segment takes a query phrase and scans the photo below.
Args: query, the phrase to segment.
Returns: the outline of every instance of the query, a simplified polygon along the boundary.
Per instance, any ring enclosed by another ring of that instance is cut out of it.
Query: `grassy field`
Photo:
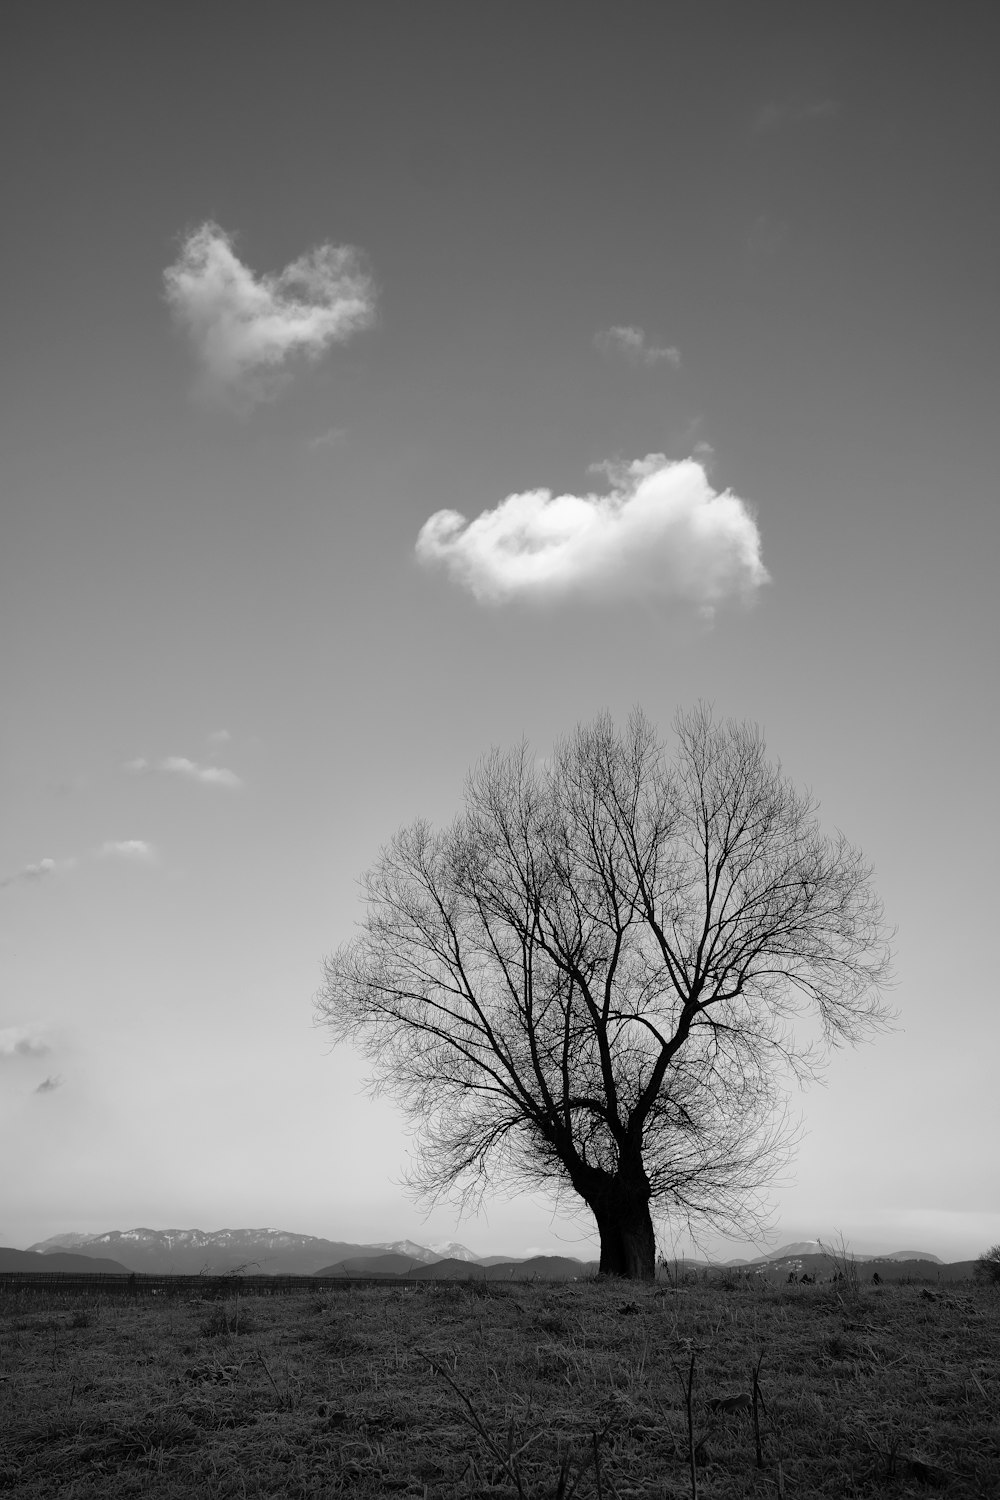
[[[933,1292],[918,1286],[635,1285],[626,1283],[428,1283],[416,1288],[355,1286],[335,1291],[208,1301],[161,1297],[135,1301],[15,1290],[0,1298],[0,1492],[15,1497],[295,1497],[406,1495],[418,1497],[575,1497],[900,1496],[909,1495],[1000,1496],[1000,1289],[980,1287]],[[759,1393],[755,1412],[753,1370],[759,1365]]]

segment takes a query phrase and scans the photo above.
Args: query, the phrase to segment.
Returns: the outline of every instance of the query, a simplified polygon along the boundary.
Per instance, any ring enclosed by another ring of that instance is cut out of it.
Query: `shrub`
[[[974,1276],[977,1281],[1000,1285],[1000,1243],[980,1255],[974,1266]]]
[[[255,1330],[255,1323],[245,1307],[241,1307],[238,1298],[235,1303],[220,1305],[213,1309],[209,1316],[201,1325],[201,1332],[203,1337],[228,1336],[248,1333]]]

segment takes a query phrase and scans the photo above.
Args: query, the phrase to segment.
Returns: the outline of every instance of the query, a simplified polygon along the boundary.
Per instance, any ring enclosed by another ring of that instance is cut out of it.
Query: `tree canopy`
[[[828,1047],[867,1038],[890,1019],[883,997],[891,962],[882,909],[863,855],[841,834],[823,834],[814,802],[769,761],[759,730],[698,709],[677,716],[673,757],[639,710],[619,732],[607,714],[578,729],[541,763],[525,747],[487,755],[468,777],[464,810],[446,830],[419,821],[397,832],[364,878],[365,917],[358,936],[328,959],[316,1010],[335,1040],[356,1044],[373,1064],[372,1088],[393,1095],[416,1126],[413,1188],[431,1202],[457,1191],[466,1205],[503,1181],[576,1194],[596,1217],[603,1272],[649,1278],[655,1270],[654,1211],[731,1230],[759,1223],[763,1191],[788,1157],[787,1080],[814,1076]],[[820,1022],[820,1047],[797,1041],[793,1022],[808,1011]]]

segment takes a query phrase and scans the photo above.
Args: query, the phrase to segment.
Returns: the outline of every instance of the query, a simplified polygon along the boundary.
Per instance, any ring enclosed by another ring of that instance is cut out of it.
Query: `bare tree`
[[[459,1189],[466,1207],[501,1179],[576,1194],[592,1210],[601,1238],[600,1272],[649,1279],[655,1269],[654,1209],[729,1230],[760,1222],[761,1192],[788,1154],[785,1082],[814,1076],[828,1046],[861,1040],[890,1020],[881,995],[888,978],[889,946],[869,867],[842,835],[823,836],[813,802],[768,761],[759,731],[698,709],[676,719],[677,750],[672,764],[649,721],[637,710],[620,733],[607,715],[573,733],[543,765],[522,748],[487,756],[468,778],[464,812],[443,832],[420,821],[396,834],[363,881],[368,910],[359,936],[328,959],[316,1011],[336,1041],[352,1041],[373,1061],[372,1091],[392,1094],[415,1123],[415,1191],[431,1202]],[[817,1047],[797,1044],[790,1022],[806,1010],[818,1016],[824,1041]]]

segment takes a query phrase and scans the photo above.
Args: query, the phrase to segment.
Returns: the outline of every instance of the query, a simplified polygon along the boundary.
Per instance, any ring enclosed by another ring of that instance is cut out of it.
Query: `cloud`
[[[460,513],[444,509],[431,516],[420,531],[415,550],[422,563],[440,566],[484,604],[514,600],[559,601],[575,597],[598,601],[656,598],[691,602],[708,612],[728,597],[750,598],[769,578],[762,562],[759,530],[746,503],[732,492],[715,493],[701,465],[692,459],[674,463],[655,453],[639,461],[602,466],[612,486],[609,495],[554,495],[546,488],[512,495],[470,522]]]
[[[314,452],[339,447],[347,437],[347,428],[334,426],[308,440],[306,445],[309,450]]]
[[[214,748],[220,747],[230,742],[232,738],[231,732],[223,728],[209,733],[208,738],[209,745]]]
[[[125,764],[125,770],[135,774],[146,774],[156,772],[178,775],[204,784],[222,786],[234,790],[242,788],[244,784],[241,778],[233,771],[224,767],[204,765],[182,756],[169,756],[153,762],[141,757],[131,760]]]
[[[0,1029],[0,1061],[18,1058],[37,1058],[51,1053],[51,1047],[34,1031],[26,1027],[8,1027]]]
[[[315,363],[335,344],[344,342],[374,321],[376,292],[358,249],[324,243],[289,264],[280,273],[257,276],[235,255],[232,237],[214,223],[207,222],[185,238],[178,259],[164,271],[166,297],[174,318],[191,339],[200,368],[201,392],[244,411],[278,393],[296,356]]]
[[[804,104],[768,102],[759,107],[754,117],[752,127],[755,134],[767,134],[783,127],[809,121],[835,118],[840,112],[840,103],[831,99],[823,99]]]
[[[596,347],[605,354],[620,356],[633,363],[651,367],[659,363],[666,362],[676,369],[680,366],[681,358],[679,349],[672,346],[659,346],[649,343],[644,330],[640,327],[626,326],[614,326],[596,334],[594,340]]]
[[[96,851],[97,857],[108,858],[120,858],[132,861],[150,863],[155,862],[157,855],[155,847],[147,841],[139,839],[105,841]]]
[[[17,871],[4,877],[0,877],[0,889],[21,882],[37,882],[56,872],[73,868],[77,861],[75,857],[64,857],[57,859],[48,857],[26,865]]]
[[[63,1085],[65,1079],[60,1075],[50,1075],[43,1080],[36,1088],[34,1092],[38,1094],[42,1094],[55,1091]]]
[[[37,881],[54,872],[57,867],[57,862],[51,858],[44,858],[37,862],[26,865],[17,871],[5,877],[0,878],[0,888],[22,881]]]
[[[21,881],[36,882],[54,873],[73,870],[88,858],[116,858],[137,862],[154,863],[158,857],[155,847],[146,840],[137,839],[107,840],[92,850],[88,856],[67,856],[57,859],[47,858],[25,866],[19,871],[0,879],[0,889]],[[132,769],[140,764],[144,763],[132,763]]]
[[[243,784],[239,776],[231,770],[224,767],[201,765],[183,756],[170,756],[160,762],[159,768],[165,772],[181,775],[205,784],[224,786],[231,789],[241,788]]]
[[[701,466],[707,476],[710,478],[715,465],[716,453],[712,445],[706,441],[700,440],[693,445],[692,456]]]

